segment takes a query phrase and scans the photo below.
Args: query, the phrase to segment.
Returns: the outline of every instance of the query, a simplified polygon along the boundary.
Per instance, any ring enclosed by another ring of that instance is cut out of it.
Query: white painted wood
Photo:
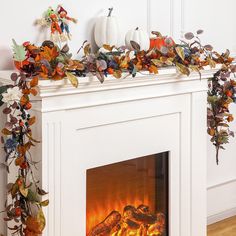
[[[119,80],[110,79],[102,85],[92,78],[81,79],[81,86],[77,89],[73,88],[65,81],[40,81],[39,96],[33,105],[38,119],[35,136],[41,137],[42,143],[33,153],[36,158],[41,158],[41,167],[39,173],[41,177],[43,187],[49,194],[50,206],[44,210],[48,222],[44,236],[50,236],[85,235],[86,221],[86,173],[87,169],[151,154],[167,151],[170,153],[170,183],[169,187],[170,193],[169,200],[170,212],[169,216],[170,224],[170,231],[169,236],[205,236],[206,224],[206,185],[205,181],[206,173],[206,148],[205,144],[206,94],[207,85],[206,78],[212,75],[213,70],[205,70],[200,81],[199,75],[194,73],[189,77],[180,76],[172,69],[161,70],[158,76],[150,75],[140,76],[135,79]],[[5,83],[9,80],[3,79]]]
[[[207,99],[207,95],[206,91],[200,91],[192,94],[191,101],[192,104],[191,109],[191,121],[192,119],[191,128],[192,137],[191,150],[192,155],[191,162],[191,201],[192,205],[191,212],[192,218],[191,231],[191,235],[206,235],[206,228],[198,226],[206,225],[207,206],[206,203],[206,193],[204,189],[206,189],[206,178],[207,180],[206,171],[207,156],[206,153],[206,135],[207,137],[206,129],[207,117],[206,113]],[[207,83],[205,85],[207,88]]]

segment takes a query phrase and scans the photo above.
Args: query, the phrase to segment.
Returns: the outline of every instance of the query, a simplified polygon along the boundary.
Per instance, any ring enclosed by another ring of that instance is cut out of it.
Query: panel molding
[[[151,33],[151,0],[147,0],[147,31],[150,35]]]
[[[170,14],[170,15],[169,35],[175,38],[176,40],[182,38],[184,33],[185,23],[185,18],[184,14],[185,10],[185,0],[169,0],[170,4],[170,8],[168,10]],[[147,29],[149,33],[151,31],[152,19],[152,10],[151,12],[152,6],[152,0],[147,0]]]
[[[51,121],[45,122],[42,128],[43,135],[42,136],[44,141],[42,147],[42,152],[44,157],[46,157],[42,159],[42,187],[45,191],[49,193],[43,200],[49,199],[50,203],[48,207],[44,209],[44,213],[47,220],[47,224],[45,229],[44,236],[56,235],[59,236],[61,235],[61,144],[62,146],[61,139],[61,134],[62,124],[60,120],[55,121]]]

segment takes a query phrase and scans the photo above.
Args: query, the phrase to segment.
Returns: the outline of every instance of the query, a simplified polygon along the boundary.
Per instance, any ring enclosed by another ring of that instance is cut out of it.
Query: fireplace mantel
[[[91,76],[78,78],[79,82],[78,88],[73,87],[69,81],[65,79],[59,81],[45,80],[40,80],[38,88],[39,92],[38,97],[32,97],[32,100],[38,101],[47,99],[49,103],[40,104],[40,108],[37,103],[37,105],[33,107],[34,110],[47,111],[53,111],[79,107],[94,106],[104,104],[103,98],[106,104],[120,102],[130,100],[136,100],[144,98],[160,97],[199,91],[207,90],[206,84],[206,80],[212,76],[216,72],[218,67],[215,69],[210,69],[207,66],[201,73],[201,79],[198,72],[192,72],[189,77],[178,73],[175,68],[171,67],[167,69],[160,69],[157,75],[146,73],[138,74],[134,79],[130,76],[122,75],[127,78],[116,79],[112,76],[108,76],[102,85],[95,76]],[[10,74],[14,71],[0,71],[0,83],[5,84],[11,83],[10,78]],[[52,97],[65,96],[62,103],[53,103]],[[148,94],[142,92],[144,87],[149,90]],[[132,94],[125,92],[132,88],[133,90]],[[103,96],[97,99],[98,94]],[[80,93],[80,97],[76,96]]]
[[[40,80],[38,88],[39,94],[34,100],[32,110],[38,119],[34,129],[34,137],[42,141],[33,151],[32,154],[36,160],[40,160],[39,176],[43,187],[49,194],[50,205],[45,209],[47,224],[44,236],[86,236],[86,171],[89,169],[156,153],[169,152],[169,236],[206,236],[206,132],[207,78],[211,77],[216,70],[207,69],[201,72],[201,80],[198,73],[192,73],[188,76],[179,75],[174,68],[160,69],[159,75],[139,74],[136,78],[116,79],[110,77],[102,84],[94,77],[79,78],[79,88],[73,88],[67,80],[58,81]],[[8,84],[10,72],[0,72],[0,83]]]

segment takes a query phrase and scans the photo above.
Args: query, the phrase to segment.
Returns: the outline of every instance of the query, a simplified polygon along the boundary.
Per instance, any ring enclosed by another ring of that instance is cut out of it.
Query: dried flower
[[[22,95],[21,91],[20,91],[19,87],[16,86],[12,88],[8,88],[6,92],[2,94],[2,102],[6,103],[10,105],[12,105],[15,101],[19,101]]]

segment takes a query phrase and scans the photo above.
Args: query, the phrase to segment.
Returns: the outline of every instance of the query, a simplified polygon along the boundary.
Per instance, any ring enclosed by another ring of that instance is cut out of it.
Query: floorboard
[[[208,226],[208,236],[236,236],[236,216],[234,217],[233,217],[226,219],[222,221]]]

